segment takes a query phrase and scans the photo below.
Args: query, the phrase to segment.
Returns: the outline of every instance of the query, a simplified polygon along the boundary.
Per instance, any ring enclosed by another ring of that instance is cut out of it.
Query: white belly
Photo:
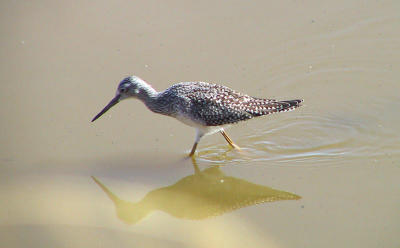
[[[223,128],[222,126],[206,126],[202,123],[197,122],[188,117],[184,115],[179,115],[175,117],[177,118],[176,119],[183,123],[187,125],[195,128],[202,132],[203,134],[207,135],[215,133],[224,129]]]

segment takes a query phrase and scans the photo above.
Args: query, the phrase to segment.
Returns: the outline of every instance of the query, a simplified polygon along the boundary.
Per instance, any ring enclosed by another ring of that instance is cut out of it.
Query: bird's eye
[[[124,93],[128,90],[125,88],[121,88],[120,91],[122,93]]]

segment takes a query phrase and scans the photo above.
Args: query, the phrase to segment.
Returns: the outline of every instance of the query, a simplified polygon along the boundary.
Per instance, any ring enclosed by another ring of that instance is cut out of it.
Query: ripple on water
[[[203,149],[200,155],[200,159],[208,162],[221,164],[232,163],[240,164],[258,161],[267,161],[290,165],[301,163],[305,163],[309,165],[333,162],[337,163],[341,161],[362,157],[375,156],[382,153],[385,142],[382,142],[382,132],[376,131],[379,124],[365,116],[355,116],[347,117],[331,115],[318,115],[305,114],[298,116],[286,116],[282,118],[271,118],[268,122],[267,126],[264,125],[261,129],[257,128],[247,129],[241,139],[237,140],[238,144],[244,144],[241,152],[230,149],[224,144]]]

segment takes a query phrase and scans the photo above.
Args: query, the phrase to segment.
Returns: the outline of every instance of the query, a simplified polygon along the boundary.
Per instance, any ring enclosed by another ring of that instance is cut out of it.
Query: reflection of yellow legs
[[[201,172],[199,168],[198,167],[197,162],[194,156],[191,157],[191,158],[195,173],[195,174],[199,175]]]
[[[219,131],[221,132],[221,133],[232,148],[240,150],[240,147],[233,143],[233,142],[230,137],[226,134],[224,130]]]

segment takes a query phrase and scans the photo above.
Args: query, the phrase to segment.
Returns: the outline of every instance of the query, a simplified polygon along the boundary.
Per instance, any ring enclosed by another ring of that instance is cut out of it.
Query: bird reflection
[[[225,175],[218,166],[211,167],[201,171],[193,158],[194,174],[185,177],[176,182],[175,184],[150,191],[144,198],[137,202],[133,202],[122,200],[96,178],[92,177],[94,180],[114,203],[116,208],[116,212],[119,219],[128,224],[134,224],[138,222],[153,211],[157,210],[165,212],[177,218],[199,220],[214,216],[218,216],[237,209],[261,203],[278,201],[283,200],[296,200],[302,197],[288,192],[278,190],[265,186],[252,183],[242,179]]]

